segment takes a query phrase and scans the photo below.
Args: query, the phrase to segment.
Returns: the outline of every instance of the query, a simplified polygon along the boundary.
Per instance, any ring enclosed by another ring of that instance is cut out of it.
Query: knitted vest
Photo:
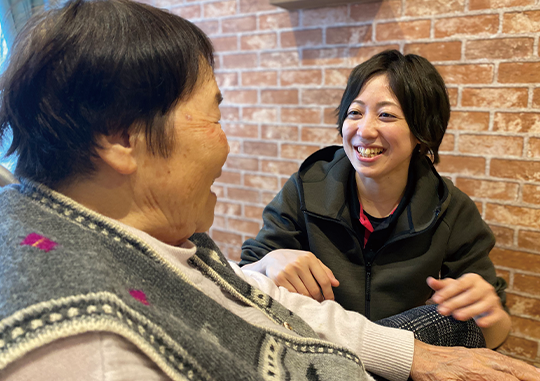
[[[0,325],[0,370],[30,351],[58,339],[90,331],[104,331],[118,334],[133,343],[163,370],[172,380],[341,380],[368,380],[360,358],[346,349],[321,340],[305,322],[274,300],[237,277],[225,258],[210,238],[204,234],[196,234],[190,239],[197,245],[197,252],[189,261],[238,301],[260,310],[273,321],[297,333],[300,337],[252,325],[223,307],[196,288],[182,273],[159,257],[148,245],[120,228],[112,225],[95,213],[45,187],[27,183],[3,188],[0,192]]]

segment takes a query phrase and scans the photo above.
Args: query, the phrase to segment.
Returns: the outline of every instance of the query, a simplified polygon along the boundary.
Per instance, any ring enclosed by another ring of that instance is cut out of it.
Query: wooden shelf
[[[304,9],[311,8],[325,7],[329,7],[347,4],[352,3],[361,3],[376,2],[381,0],[270,0],[270,4],[276,6],[290,10]]]

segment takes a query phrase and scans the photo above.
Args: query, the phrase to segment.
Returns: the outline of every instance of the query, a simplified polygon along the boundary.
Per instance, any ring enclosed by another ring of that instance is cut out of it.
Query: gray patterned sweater
[[[252,325],[221,306],[196,288],[184,276],[161,259],[152,249],[135,237],[108,222],[97,214],[46,188],[28,184],[13,185],[0,190],[0,285],[0,370],[30,351],[58,339],[89,331],[104,331],[118,334],[133,343],[153,361],[173,380],[368,380],[360,358],[346,349],[321,340],[305,322],[277,302],[236,276],[226,260],[210,238],[202,233],[190,238],[199,248],[191,260],[193,265],[239,301],[262,311],[273,321],[297,333],[299,337]]]

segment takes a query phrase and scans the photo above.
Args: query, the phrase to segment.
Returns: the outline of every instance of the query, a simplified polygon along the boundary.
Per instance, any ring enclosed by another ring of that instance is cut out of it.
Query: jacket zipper
[[[367,262],[365,266],[366,271],[365,284],[365,314],[364,314],[366,318],[370,319],[370,310],[371,288],[371,262]]]

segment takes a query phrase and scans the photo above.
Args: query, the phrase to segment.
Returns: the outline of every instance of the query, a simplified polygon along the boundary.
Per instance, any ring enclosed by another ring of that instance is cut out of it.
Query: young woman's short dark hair
[[[388,50],[380,53],[354,68],[349,77],[346,89],[337,110],[338,118],[338,130],[342,135],[342,128],[349,107],[367,81],[375,75],[386,74],[391,89],[399,102],[411,132],[420,142],[420,153],[424,155],[428,154],[432,155],[434,164],[439,162],[438,150],[444,136],[450,116],[450,104],[444,81],[433,65],[423,57],[412,54],[404,55],[396,50]]]
[[[172,134],[168,134],[167,122],[169,113],[178,102],[188,98],[203,70],[213,68],[213,48],[208,38],[198,27],[186,20],[162,10],[129,0],[72,0],[60,8],[47,11],[33,18],[17,38],[0,86],[0,137],[5,136],[8,128],[12,128],[13,142],[7,153],[19,155],[15,174],[54,187],[73,177],[91,174],[94,169],[92,160],[95,156],[97,135],[125,134],[132,129],[145,133],[150,151],[154,154],[167,157],[173,147]]]

